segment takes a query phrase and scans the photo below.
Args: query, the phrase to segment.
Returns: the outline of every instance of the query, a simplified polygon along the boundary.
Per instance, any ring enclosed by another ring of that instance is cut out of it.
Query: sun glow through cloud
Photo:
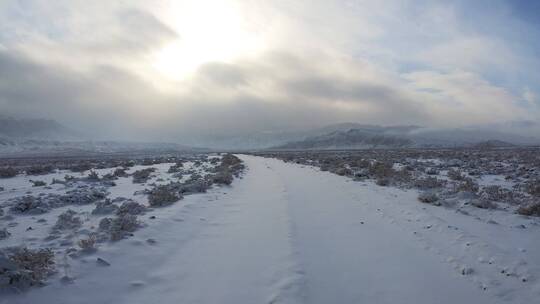
[[[151,57],[152,66],[163,76],[172,80],[180,80],[188,76],[204,63],[213,62],[228,62],[236,58],[249,56],[258,52],[263,46],[262,40],[255,33],[251,32],[242,15],[239,7],[230,1],[220,1],[205,0],[201,1],[189,1],[185,3],[172,2],[167,14],[172,27],[178,34],[178,39],[172,41],[156,52]]]

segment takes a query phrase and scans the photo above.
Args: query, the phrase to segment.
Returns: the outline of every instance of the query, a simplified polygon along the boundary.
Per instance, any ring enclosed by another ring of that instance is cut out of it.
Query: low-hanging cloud
[[[89,33],[96,9],[90,7],[86,16],[73,9],[64,29],[53,38],[33,30],[28,23],[13,37],[0,37],[0,80],[0,112],[10,115],[53,118],[94,138],[181,140],[196,136],[310,128],[345,121],[388,125],[409,124],[442,127],[521,120],[539,120],[534,87],[526,86],[522,90],[492,83],[483,74],[484,66],[494,60],[483,58],[487,46],[496,45],[490,37],[467,39],[459,28],[448,28],[443,33],[454,38],[435,44],[433,38],[421,30],[410,36],[417,42],[425,35],[433,46],[417,53],[426,57],[423,62],[416,56],[404,57],[394,49],[403,45],[385,45],[383,37],[396,37],[384,26],[396,22],[389,17],[395,4],[391,1],[383,7],[373,6],[379,10],[380,23],[366,17],[363,22],[370,24],[371,32],[350,32],[360,41],[356,45],[342,32],[334,38],[328,34],[299,36],[302,43],[287,44],[279,40],[272,40],[272,46],[251,55],[224,61],[212,61],[202,64],[190,75],[180,80],[162,80],[144,60],[171,41],[182,41],[182,37],[157,15],[145,10],[150,5],[130,5],[113,4],[103,16],[95,17],[99,22],[94,35],[78,38],[77,32]],[[334,5],[320,4],[311,11],[313,16],[329,18],[324,22],[334,30],[346,31],[355,19],[333,22],[341,12]],[[283,3],[272,10],[295,34],[310,33],[309,24],[299,25],[300,20],[290,17],[291,9],[283,10]],[[470,55],[441,58],[440,54],[451,54],[471,40],[475,46]],[[440,10],[432,9],[420,21],[438,26],[431,15],[441,16]],[[510,48],[504,48],[505,58],[515,58]],[[458,17],[452,12],[441,15],[451,21]],[[310,6],[298,5],[295,9],[303,12]],[[354,7],[344,17],[357,16]],[[85,7],[85,2],[76,2],[73,6]],[[12,29],[4,24],[1,28]]]

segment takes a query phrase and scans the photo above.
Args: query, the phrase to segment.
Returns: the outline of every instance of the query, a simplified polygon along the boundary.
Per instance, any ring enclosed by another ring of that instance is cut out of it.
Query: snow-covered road
[[[401,199],[412,200],[413,194],[398,190],[371,186],[310,168],[252,156],[241,156],[248,168],[244,178],[235,181],[232,188],[219,190],[190,199],[162,211],[155,223],[137,233],[133,239],[126,240],[100,252],[112,265],[95,270],[95,265],[80,266],[75,283],[68,286],[52,285],[13,299],[9,303],[206,303],[210,304],[301,303],[476,303],[499,303],[505,296],[481,287],[481,282],[471,279],[464,267],[465,275],[441,252],[432,248],[427,234],[407,228],[406,218],[418,219],[399,206]],[[157,239],[157,244],[150,246],[143,241],[149,237]],[[418,202],[418,210],[424,207]],[[441,233],[445,238],[452,235]]]

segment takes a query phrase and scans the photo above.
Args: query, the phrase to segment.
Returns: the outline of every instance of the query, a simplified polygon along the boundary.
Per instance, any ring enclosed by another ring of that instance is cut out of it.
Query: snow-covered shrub
[[[425,173],[428,175],[438,175],[439,173],[439,171],[437,169],[433,168],[429,168],[425,170]]]
[[[461,172],[461,171],[454,169],[449,169],[447,175],[451,180],[459,181],[463,180],[465,177]]]
[[[342,168],[337,168],[334,173],[341,176],[348,176],[352,175],[353,171],[349,169],[344,167],[340,167]]]
[[[147,181],[150,177],[151,173],[155,172],[157,170],[154,168],[145,168],[147,169],[136,170],[132,175],[134,184],[135,183],[143,183]]]
[[[498,208],[497,204],[494,203],[489,200],[483,199],[474,199],[470,201],[470,204],[475,207],[483,209],[496,209]]]
[[[99,226],[100,231],[107,233],[111,241],[116,241],[121,239],[129,235],[137,229],[140,225],[137,219],[137,216],[128,214],[124,214],[115,218],[104,218],[100,221]]]
[[[18,170],[12,167],[2,167],[4,168],[0,168],[0,178],[9,178],[14,177],[18,174]]]
[[[96,246],[97,238],[95,234],[93,233],[92,233],[85,239],[80,239],[78,242],[79,247],[84,251],[89,252],[95,251],[96,250]]]
[[[517,213],[528,216],[535,216],[540,217],[540,203],[534,203],[532,204],[518,208]]]
[[[492,185],[484,187],[483,187],[481,191],[481,196],[486,199],[488,200],[502,202],[511,202],[514,200],[514,196],[512,191],[507,189],[505,189],[498,185]]]
[[[414,180],[414,184],[413,182],[414,187],[421,189],[433,189],[442,187],[444,184],[443,180],[438,179],[434,177],[425,177],[427,178],[422,178]]]
[[[46,182],[39,180],[29,180],[30,183],[32,183],[32,187],[37,187],[46,186]]]
[[[50,165],[39,165],[37,166],[33,166],[27,169],[26,170],[26,174],[29,175],[42,175],[52,173],[55,171],[54,167]]]
[[[94,188],[85,188],[81,189],[76,189],[66,192],[66,194],[60,197],[61,204],[68,205],[72,204],[77,205],[83,205],[93,203],[100,200],[104,199],[108,193],[104,189]]]
[[[178,192],[171,188],[166,185],[160,185],[151,190],[148,198],[150,206],[155,207],[161,207],[170,205],[175,202],[179,201],[182,197],[178,193]]]
[[[91,163],[87,162],[81,162],[83,163],[78,163],[73,165],[68,169],[73,172],[83,172],[89,170],[93,168],[93,166]]]
[[[138,215],[142,214],[147,211],[145,210],[147,209],[145,206],[134,201],[126,201],[117,209],[116,214],[120,216],[125,214]]]
[[[368,171],[371,176],[377,179],[382,178],[388,178],[392,177],[395,173],[395,169],[394,171],[393,166],[391,163],[383,162],[374,162],[368,169]]]
[[[435,193],[429,192],[423,192],[425,193],[421,193],[418,197],[418,200],[421,202],[431,204],[436,204],[436,201],[437,203],[439,199],[438,197]]]
[[[93,170],[90,170],[90,171],[86,179],[89,181],[99,181],[100,179],[100,178],[97,172]]]
[[[38,249],[34,250],[26,248],[10,248],[8,249],[0,250],[0,289],[17,292],[22,291],[32,286],[37,286],[42,285],[47,277],[54,272],[54,254],[51,249]]]
[[[479,185],[475,181],[468,177],[464,177],[461,182],[457,185],[457,190],[459,191],[475,193],[479,190]]]
[[[59,215],[57,221],[53,227],[53,230],[71,230],[79,228],[82,226],[82,221],[80,217],[74,216],[78,213],[70,209]]]
[[[220,185],[231,185],[233,181],[234,177],[231,171],[225,169],[216,173],[210,177],[211,182]]]
[[[529,181],[526,185],[526,192],[530,194],[537,197],[540,197],[540,180],[531,180],[533,181]]]
[[[203,193],[207,191],[210,187],[211,183],[206,180],[201,178],[196,180],[191,179],[183,183],[179,186],[179,193],[185,195],[197,193]]]
[[[93,209],[91,213],[96,215],[103,214],[110,214],[117,211],[118,207],[111,201],[112,200],[106,199],[102,201],[99,201],[96,203],[96,207]]]
[[[181,172],[183,168],[183,163],[181,162],[177,162],[177,163],[171,166],[170,167],[167,172],[170,173],[174,173]]]
[[[34,214],[40,214],[48,212],[51,208],[49,204],[40,197],[28,196],[19,197],[14,199],[14,204],[10,207],[10,211],[15,213]]]
[[[0,230],[0,240],[2,240],[7,238],[12,234],[5,228],[1,229]]]
[[[125,169],[123,168],[117,168],[113,173],[114,176],[117,177],[125,177],[129,174],[127,174]]]

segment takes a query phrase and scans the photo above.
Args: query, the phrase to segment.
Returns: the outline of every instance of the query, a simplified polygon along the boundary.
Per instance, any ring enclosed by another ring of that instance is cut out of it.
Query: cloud
[[[536,62],[521,45],[511,45],[508,37],[491,35],[470,27],[463,19],[463,7],[435,1],[423,6],[407,1],[358,1],[351,3],[320,1],[259,1],[237,2],[246,19],[242,25],[266,41],[264,49],[223,61],[209,61],[181,80],[166,79],[154,69],[148,59],[158,50],[172,42],[182,40],[161,1],[111,1],[99,4],[87,1],[36,1],[27,2],[7,1],[0,10],[0,105],[2,113],[52,118],[99,138],[178,140],[196,135],[235,134],[248,132],[307,128],[348,121],[388,125],[413,124],[437,127],[524,120],[539,121],[537,86],[526,82],[539,76],[534,70]]]

